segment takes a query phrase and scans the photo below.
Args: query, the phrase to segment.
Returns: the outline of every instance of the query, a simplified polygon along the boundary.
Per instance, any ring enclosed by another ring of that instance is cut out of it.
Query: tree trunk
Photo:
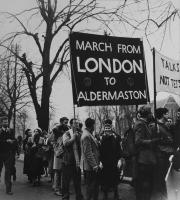
[[[45,107],[47,108],[42,108],[36,113],[37,115],[38,127],[42,129],[43,130],[44,130],[48,131],[49,125],[49,107]],[[46,100],[47,102],[46,101],[47,105],[49,101],[47,98]]]
[[[49,113],[50,97],[51,93],[50,78],[49,73],[45,72],[45,74],[43,78],[43,83],[42,94],[41,103],[41,107],[38,112],[37,114],[38,126],[43,130],[44,130],[48,131],[49,125]]]
[[[13,114],[13,107],[11,106],[8,111],[8,126],[10,126],[11,121]]]

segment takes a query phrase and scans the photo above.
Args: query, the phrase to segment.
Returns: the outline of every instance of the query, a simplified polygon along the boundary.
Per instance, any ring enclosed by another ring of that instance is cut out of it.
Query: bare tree
[[[115,128],[114,126],[116,133],[117,133],[121,135],[122,134],[129,128],[130,128],[133,121],[133,119],[136,115],[136,106],[132,105],[123,105],[119,106],[102,106],[92,107],[88,107],[87,111],[89,116],[96,120],[96,126],[97,124],[96,131],[100,133],[102,129],[104,120],[106,119],[110,119],[115,122]]]
[[[67,1],[49,0],[36,0],[37,7],[28,9],[18,14],[5,13],[12,19],[14,19],[20,24],[20,30],[14,32],[9,35],[2,41],[1,46],[6,47],[6,49],[11,50],[13,54],[17,54],[8,47],[7,43],[13,43],[18,37],[31,38],[34,42],[39,59],[29,56],[27,52],[17,56],[19,60],[22,64],[23,70],[26,76],[31,96],[34,106],[39,127],[48,131],[49,121],[49,110],[50,98],[54,81],[62,70],[64,66],[68,66],[69,60],[69,49],[68,34],[64,35],[64,33],[69,33],[75,30],[80,30],[81,25],[85,25],[85,22],[98,22],[98,24],[103,24],[104,27],[112,33],[111,23],[113,22],[122,23],[123,26],[127,25],[136,30],[141,28],[142,24],[146,23],[145,29],[147,34],[150,21],[156,24],[158,28],[164,25],[166,21],[176,16],[177,12],[175,9],[170,11],[167,15],[161,18],[161,22],[156,22],[156,19],[151,18],[150,13],[151,7],[150,9],[149,0],[145,1],[147,6],[145,12],[149,13],[145,20],[141,21],[132,18],[132,13],[128,17],[125,11],[125,8],[129,8],[132,4],[138,4],[143,2],[134,0],[128,1],[119,1],[119,5],[115,8],[108,9],[107,7],[100,6],[99,1],[93,0],[71,0]],[[36,19],[36,27],[30,29],[30,24],[34,19]],[[27,23],[24,22],[25,15],[28,16]],[[40,91],[36,90],[38,86],[42,87]],[[102,28],[102,26],[98,26],[98,30]],[[58,49],[54,45],[58,43]],[[39,63],[35,62],[40,59]],[[37,18],[39,21],[37,24]],[[92,31],[91,27],[89,30]]]
[[[114,118],[113,114],[112,113],[112,106],[96,106],[92,107],[89,107],[87,108],[88,116],[94,119],[95,119],[96,123],[96,132],[100,133],[102,129],[104,120],[106,119],[110,119],[113,120]]]
[[[16,126],[18,130],[19,131],[17,131],[20,136],[21,134],[23,138],[25,137],[24,133],[28,126],[28,120],[29,118],[27,110],[23,109],[18,113],[17,118],[17,126]]]
[[[1,60],[1,66],[0,75],[1,73],[0,82],[0,94],[1,92],[0,98],[0,102],[8,116],[9,125],[13,117],[14,112],[18,112],[22,109],[28,104],[31,102],[28,100],[29,94],[29,90],[27,86],[27,83],[26,78],[19,65],[18,66],[17,58],[15,55],[10,53],[9,55]],[[13,47],[10,49],[15,49],[16,54],[18,54],[18,47],[16,46],[17,47]]]

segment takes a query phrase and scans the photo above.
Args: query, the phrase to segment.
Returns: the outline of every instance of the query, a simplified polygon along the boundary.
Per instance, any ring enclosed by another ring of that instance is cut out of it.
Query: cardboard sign
[[[138,38],[125,38],[79,33],[75,32],[70,34],[71,71],[72,78],[73,98],[74,102],[77,106],[112,105],[131,105],[146,104],[149,96],[146,77],[146,71],[144,58],[143,45],[142,41]]]
[[[176,61],[169,58],[163,55],[156,51],[155,52],[155,65],[156,87],[156,91],[159,92],[166,92],[175,94],[180,95],[180,61]]]

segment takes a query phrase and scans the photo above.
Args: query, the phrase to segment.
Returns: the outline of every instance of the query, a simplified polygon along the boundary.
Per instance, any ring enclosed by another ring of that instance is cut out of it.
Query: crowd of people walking
[[[127,147],[120,135],[114,131],[111,119],[105,119],[103,123],[103,129],[100,134],[94,133],[95,125],[95,120],[91,118],[87,118],[84,125],[74,118],[70,120],[66,117],[61,117],[59,123],[48,133],[38,128],[33,131],[30,129],[25,130],[25,139],[20,138],[16,139],[14,135],[13,130],[8,128],[5,122],[0,130],[0,171],[5,164],[5,182],[7,194],[12,194],[12,189],[11,176],[16,180],[15,165],[15,157],[21,153],[21,144],[24,155],[24,164],[23,173],[27,176],[29,183],[36,187],[41,185],[41,180],[42,176],[50,177],[54,194],[58,196],[62,196],[63,200],[70,200],[70,182],[73,181],[76,200],[90,199],[99,200],[99,191],[101,190],[103,194],[103,200],[107,200],[109,192],[113,192],[113,200],[120,200],[120,196],[118,190],[118,186],[120,182],[120,170],[129,156],[132,161],[132,184],[134,187],[137,200],[168,200],[166,184],[166,179],[168,175],[168,171],[171,162],[177,163],[175,156],[179,150],[180,142],[180,137],[179,133],[180,127],[180,108],[177,113],[177,120],[174,125],[168,115],[168,111],[165,107],[156,109],[155,118],[153,117],[150,106],[143,106],[138,110],[135,123],[132,124],[128,133],[133,136],[131,141],[134,148],[130,156],[127,152]],[[82,181],[82,174],[86,190],[84,194],[81,189]]]
[[[68,200],[70,197],[70,193],[69,188],[71,180],[73,181],[76,197],[77,200],[85,199],[81,190],[81,178],[83,173],[86,186],[86,199],[98,199],[99,185],[101,185],[105,200],[108,196],[108,190],[113,187],[114,191],[114,198],[119,200],[118,189],[118,162],[122,157],[122,152],[120,142],[120,137],[113,131],[112,122],[110,119],[105,120],[104,125],[104,130],[100,136],[101,137],[95,137],[94,132],[95,120],[88,118],[85,122],[85,130],[82,129],[82,123],[79,123],[77,119],[69,119],[65,117],[60,119],[60,124],[56,125],[49,134],[43,132],[39,129],[35,129],[34,134],[28,128],[25,133],[25,138],[23,142],[24,158],[24,174],[26,174],[30,183],[34,186],[40,185],[40,179],[42,175],[50,174],[52,185],[55,194],[62,197],[63,200]]]

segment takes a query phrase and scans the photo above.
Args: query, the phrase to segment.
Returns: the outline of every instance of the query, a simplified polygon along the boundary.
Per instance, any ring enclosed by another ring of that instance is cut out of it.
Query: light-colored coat
[[[90,171],[94,169],[92,168],[99,166],[100,159],[99,146],[97,141],[95,137],[86,129],[85,128],[81,137],[81,166],[82,170],[85,170]]]
[[[68,131],[64,133],[63,138],[63,144],[66,149],[66,146],[72,145],[73,149],[73,152],[76,163],[76,167],[80,167],[80,160],[79,156],[81,155],[78,154],[78,150],[76,140],[72,142],[74,143],[69,143],[71,138],[73,137],[73,134],[75,134],[72,129],[69,129]],[[67,165],[68,164],[66,159],[64,155],[64,161]]]

